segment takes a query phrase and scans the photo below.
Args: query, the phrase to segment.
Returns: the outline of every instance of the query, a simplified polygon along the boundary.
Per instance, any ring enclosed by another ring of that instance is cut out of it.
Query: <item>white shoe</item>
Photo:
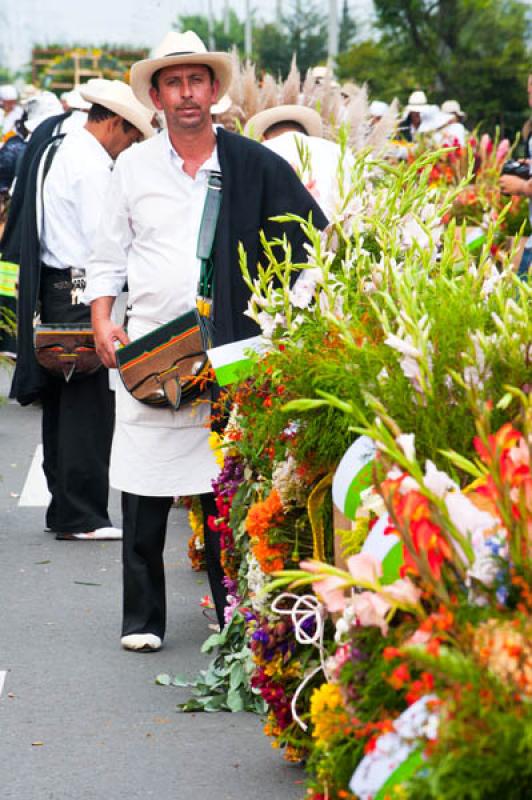
[[[61,540],[122,540],[122,530],[114,527],[103,527],[90,532],[78,533],[60,533],[56,535],[56,539]]]
[[[162,641],[157,635],[147,633],[145,634],[132,634],[121,637],[121,644],[124,649],[140,652],[154,652],[160,649],[162,645]]]

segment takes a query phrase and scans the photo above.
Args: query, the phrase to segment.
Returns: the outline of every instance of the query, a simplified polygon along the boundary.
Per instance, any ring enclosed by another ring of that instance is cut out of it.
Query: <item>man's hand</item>
[[[502,175],[500,178],[500,187],[502,192],[507,195],[511,195],[532,196],[532,180],[525,180],[515,176],[507,175]]]
[[[110,319],[108,320],[99,320],[93,327],[96,350],[104,366],[111,368],[116,368],[116,343],[129,344],[129,338],[123,328]]]
[[[123,328],[110,318],[111,309],[114,302],[114,297],[101,297],[92,302],[91,307],[92,328],[93,328],[96,350],[103,364],[108,368],[116,368],[116,343],[125,344],[129,344],[129,338]]]

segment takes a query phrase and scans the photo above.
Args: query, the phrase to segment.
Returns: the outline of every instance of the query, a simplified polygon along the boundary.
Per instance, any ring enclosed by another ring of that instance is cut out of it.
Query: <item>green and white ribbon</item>
[[[385,514],[376,521],[365,541],[361,551],[363,553],[372,555],[382,563],[382,584],[389,584],[400,578],[400,569],[404,561],[403,554],[403,547],[400,539],[398,535],[392,533],[388,534],[383,533],[390,523],[389,514]]]
[[[406,760],[402,763],[397,768],[386,781],[375,796],[373,800],[384,800],[393,796],[393,790],[399,787],[410,779],[414,774],[418,772],[424,761],[423,753],[421,747],[410,753]]]
[[[333,501],[336,507],[350,520],[354,520],[357,510],[360,505],[362,492],[372,485],[372,466],[376,450],[375,443],[369,437],[361,436],[350,446],[342,458],[339,464],[333,479],[332,489]]]
[[[242,381],[251,373],[253,362],[249,355],[250,351],[262,353],[266,347],[260,335],[207,350],[208,357],[215,372],[217,381],[220,386],[224,386]]]
[[[467,250],[474,252],[478,250],[482,247],[486,240],[486,234],[484,230],[480,227],[474,227],[466,230],[466,237],[465,241]]]
[[[19,270],[19,265],[11,262],[4,261],[0,261],[0,295],[16,298],[17,294],[17,285]]]

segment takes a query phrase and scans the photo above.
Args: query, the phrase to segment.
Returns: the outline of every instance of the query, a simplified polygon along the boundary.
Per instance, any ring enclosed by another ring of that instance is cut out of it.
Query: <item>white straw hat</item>
[[[424,110],[428,107],[428,103],[426,95],[424,91],[418,90],[411,93],[405,111],[407,114],[413,111],[420,112]]]
[[[323,126],[320,114],[315,110],[307,106],[297,105],[282,105],[272,108],[266,109],[258,113],[249,119],[245,126],[244,133],[260,139],[268,128],[275,124],[283,122],[296,122],[302,126],[308,135],[312,136],[321,137],[323,133]]]
[[[103,106],[126,120],[136,127],[147,138],[151,137],[155,131],[151,124],[153,113],[140,103],[134,95],[130,86],[121,81],[95,78],[80,86],[80,93],[82,98],[92,104],[97,104]]]
[[[41,122],[52,116],[62,114],[64,110],[59,100],[56,95],[49,91],[43,91],[38,95],[34,96],[24,103],[28,116],[24,123],[25,127],[31,134]]]
[[[228,53],[216,52],[209,52],[197,34],[192,31],[181,33],[172,31],[167,34],[159,46],[155,49],[153,57],[137,62],[132,66],[130,81],[135,96],[146,106],[151,109],[155,109],[149,94],[153,74],[159,70],[170,66],[182,64],[196,64],[208,66],[213,70],[215,77],[219,82],[219,96],[222,97],[228,90],[231,82],[232,72],[232,62],[231,57]]]
[[[15,86],[11,84],[5,84],[0,86],[0,101],[12,101],[18,99],[18,94],[17,90]]]
[[[441,109],[443,112],[456,115],[462,118],[465,117],[465,113],[462,110],[458,101],[454,100],[447,100],[442,104]]]
[[[383,117],[390,109],[389,104],[383,101],[375,100],[370,103],[368,110],[370,117]]]
[[[65,92],[61,95],[61,100],[67,103],[70,108],[78,110],[87,111],[89,110],[92,104],[83,99],[80,90],[82,89],[82,85],[76,84],[72,90]]]

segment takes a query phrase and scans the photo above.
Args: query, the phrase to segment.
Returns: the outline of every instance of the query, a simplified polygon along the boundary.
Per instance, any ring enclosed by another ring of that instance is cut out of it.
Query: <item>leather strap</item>
[[[208,188],[199,231],[196,254],[201,261],[200,277],[198,287],[198,299],[201,302],[212,300],[213,288],[214,268],[211,257],[222,197],[222,176],[220,172],[210,170],[208,181]],[[203,312],[200,306],[200,311]]]

